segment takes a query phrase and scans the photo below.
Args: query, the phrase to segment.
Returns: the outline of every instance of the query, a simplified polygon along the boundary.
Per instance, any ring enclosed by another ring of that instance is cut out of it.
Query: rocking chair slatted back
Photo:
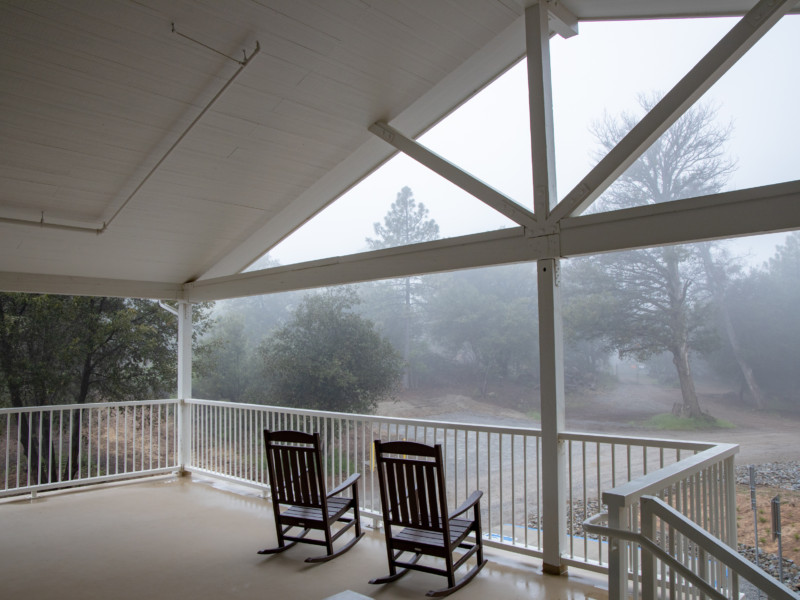
[[[422,461],[386,457],[382,464],[383,474],[387,487],[389,503],[389,524],[398,526],[419,528],[434,531],[444,531],[444,522],[439,511],[443,501],[444,482],[441,471],[437,469],[434,462],[420,462]]]
[[[316,449],[294,446],[273,446],[268,449],[272,454],[276,477],[274,481],[281,483],[274,492],[279,502],[301,506],[320,506],[324,497],[324,487],[319,467],[321,460]]]

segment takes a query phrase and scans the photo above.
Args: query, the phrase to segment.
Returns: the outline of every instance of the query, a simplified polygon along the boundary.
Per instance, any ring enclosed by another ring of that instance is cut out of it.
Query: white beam
[[[197,302],[354,283],[365,281],[538,260],[545,258],[568,257],[657,245],[683,243],[763,233],[800,229],[800,181],[787,183],[611,212],[562,220],[560,233],[530,237],[521,227],[303,263],[185,284],[183,288],[186,300]]]
[[[534,196],[534,213],[539,216],[539,231],[544,229],[551,207],[557,198],[556,182],[550,56],[547,4],[542,1],[527,8],[525,13],[526,29],[527,64],[533,184]]]
[[[182,298],[182,286],[178,283],[168,283],[79,277],[55,275],[47,275],[11,272],[0,272],[0,290],[6,292],[17,292],[89,296],[101,296],[131,298],[143,298],[167,300],[178,300]]]
[[[471,175],[415,141],[407,137],[389,125],[383,122],[377,122],[370,126],[369,130],[389,144],[412,158],[520,225],[527,228],[531,229],[536,227],[536,217],[529,211],[487,184]]]
[[[661,245],[687,243],[749,235],[800,229],[800,181],[790,182],[664,203],[564,219],[560,222],[561,256],[574,256]]]
[[[793,8],[798,0],[762,0],[752,9],[693,67],[590,172],[562,201],[552,212],[549,222],[554,223],[568,216],[579,214],[597,198],[704,93],[784,15]]]
[[[578,34],[579,28],[577,17],[558,0],[546,0],[547,8],[550,17],[549,22],[549,27],[551,30],[564,38],[569,38]]]
[[[522,227],[487,233],[435,241],[280,267],[209,280],[201,280],[184,285],[187,300],[197,302],[354,283],[375,280],[535,260],[537,257],[551,254],[547,247],[553,240],[546,236],[527,238]]]

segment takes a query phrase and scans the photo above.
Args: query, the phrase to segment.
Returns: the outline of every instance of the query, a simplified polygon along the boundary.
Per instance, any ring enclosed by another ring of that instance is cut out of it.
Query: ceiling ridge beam
[[[698,99],[785,14],[793,8],[798,0],[761,0],[670,90],[566,196],[553,210],[548,218],[548,224],[554,224],[566,217],[580,214],[595,200],[632,164]]]
[[[502,214],[516,223],[528,229],[534,229],[537,225],[537,220],[534,214],[500,192],[427,148],[416,141],[410,139],[386,123],[378,121],[369,127],[369,131],[408,156]]]

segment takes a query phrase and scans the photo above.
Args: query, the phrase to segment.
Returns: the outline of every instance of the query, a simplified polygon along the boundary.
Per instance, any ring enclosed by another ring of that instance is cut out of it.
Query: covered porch
[[[204,507],[214,507],[219,497],[196,491],[189,477],[172,478],[176,473],[213,481],[241,494],[232,503],[247,512],[246,535],[229,539],[235,555],[272,545],[263,528],[273,527],[267,502],[268,488],[261,436],[263,428],[320,431],[323,443],[323,458],[329,485],[337,485],[355,471],[361,472],[360,492],[362,519],[377,528],[381,509],[371,448],[373,439],[418,441],[443,445],[447,490],[453,508],[475,488],[485,491],[481,506],[485,546],[510,560],[526,576],[551,572],[546,565],[548,503],[557,502],[565,517],[562,564],[604,579],[617,573],[618,584],[629,579],[635,597],[643,593],[638,574],[647,562],[643,551],[589,532],[581,523],[608,508],[608,523],[636,535],[640,527],[639,506],[651,495],[672,506],[691,527],[699,527],[734,546],[736,542],[734,467],[735,445],[562,431],[558,439],[565,451],[564,495],[554,496],[544,476],[546,450],[541,429],[456,423],[292,409],[189,399],[0,410],[0,497],[6,497],[13,522],[23,524],[8,530],[4,550],[13,565],[15,548],[26,547],[35,561],[42,541],[53,536],[55,545],[80,546],[88,556],[115,553],[109,543],[128,545],[124,540],[130,525],[136,543],[149,544],[158,564],[167,567],[174,557],[183,565],[182,547],[189,556],[204,547],[213,557],[223,546],[181,539],[172,551],[149,539],[136,541],[142,532],[155,529],[169,540],[182,537],[186,523],[195,536],[216,536],[220,526],[212,518],[207,533],[205,518],[193,516],[195,499]],[[697,569],[694,545],[671,525],[661,524],[661,539],[677,540],[678,559]],[[735,590],[738,584],[734,574],[720,563],[712,562],[717,586]],[[110,483],[156,476],[171,481],[106,489]],[[386,560],[381,533],[369,541],[381,550],[371,552],[371,569]],[[93,505],[112,493],[122,495],[98,512]],[[54,507],[50,517],[61,524],[46,527],[39,512]],[[182,516],[174,518],[163,508],[186,499],[188,506],[173,508]],[[93,576],[95,561],[85,560],[77,570]],[[64,432],[77,428],[80,445],[73,446]],[[67,479],[53,465],[71,465]],[[131,513],[147,524],[130,524]],[[131,496],[134,509],[122,508]],[[301,597],[309,597],[300,578]],[[281,565],[294,551],[273,562]],[[69,510],[86,514],[80,518],[69,514]],[[56,506],[72,507],[63,514]],[[253,535],[262,541],[245,542]],[[507,584],[514,588],[515,574]]]
[[[0,287],[2,291],[146,298],[178,302],[178,384],[176,400],[0,410],[5,492],[31,494],[30,499],[3,502],[3,588],[37,597],[102,597],[260,594],[280,588],[281,597],[324,598],[347,589],[378,597],[417,597],[431,586],[421,574],[376,592],[364,582],[384,569],[380,535],[372,535],[341,560],[311,569],[291,554],[264,560],[253,553],[269,536],[268,502],[178,480],[46,495],[72,482],[53,481],[47,461],[75,461],[80,485],[175,472],[218,477],[262,491],[265,482],[258,433],[265,426],[317,426],[329,432],[331,478],[369,466],[369,444],[375,433],[449,444],[455,496],[468,487],[486,488],[492,563],[460,597],[604,597],[603,579],[613,598],[640,593],[640,546],[573,536],[566,526],[590,515],[570,512],[589,495],[607,504],[610,528],[638,532],[640,498],[656,495],[705,530],[734,545],[736,526],[731,509],[733,445],[610,438],[566,431],[560,261],[568,257],[800,229],[800,181],[794,180],[590,215],[581,214],[784,15],[797,11],[797,1],[647,3],[569,1],[429,3],[275,2],[142,2],[4,3],[3,88],[7,93],[0,184]],[[542,430],[454,426],[348,415],[315,414],[192,399],[192,303],[520,262],[537,263]],[[570,192],[559,198],[556,182],[549,39],[554,35],[575,36],[581,20],[706,16],[734,15],[743,17]],[[510,228],[246,273],[255,261],[398,152],[404,153],[514,222]],[[417,138],[525,55],[527,59],[533,197],[511,199],[421,145]],[[715,562],[709,583],[736,598],[735,576]],[[56,434],[74,426],[85,428],[80,448],[71,448]],[[37,427],[36,461],[19,450]],[[686,540],[678,551],[696,567],[696,546]],[[541,570],[567,577],[544,579]]]

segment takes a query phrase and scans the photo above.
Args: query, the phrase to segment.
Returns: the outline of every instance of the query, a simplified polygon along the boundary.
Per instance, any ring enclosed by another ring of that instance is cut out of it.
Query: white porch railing
[[[261,436],[264,428],[320,431],[324,442],[324,453],[332,486],[341,482],[354,470],[362,473],[363,483],[362,503],[365,515],[380,516],[380,504],[371,453],[373,439],[401,439],[443,445],[450,500],[456,505],[475,489],[483,489],[484,524],[489,538],[486,543],[533,556],[542,557],[542,497],[545,492],[541,485],[541,430],[525,428],[489,426],[347,414],[190,399],[192,436],[190,469],[264,489],[268,483]],[[564,558],[565,563],[604,572],[608,567],[610,555],[607,543],[598,536],[589,537],[582,530],[583,519],[602,510],[604,492],[618,485],[657,472],[715,446],[707,443],[575,433],[561,434],[567,456],[567,488],[568,548]],[[726,515],[735,511],[735,496],[727,487],[724,494],[704,496],[709,512]],[[689,478],[697,471],[688,463],[682,469]],[[693,517],[693,507],[687,504],[688,514]]]
[[[177,425],[177,403],[174,399],[142,402],[126,402],[36,407],[15,409],[0,409],[0,497],[28,493],[35,495],[39,491],[172,472],[178,468],[177,455],[178,430]]]
[[[174,471],[182,469],[228,479],[266,491],[267,475],[263,455],[262,431],[266,428],[317,431],[323,436],[325,459],[331,484],[338,484],[354,471],[363,473],[363,513],[377,518],[381,511],[372,455],[373,439],[402,439],[443,445],[450,499],[455,505],[476,488],[484,491],[483,507],[487,544],[534,556],[542,557],[543,490],[541,483],[541,431],[534,429],[463,424],[313,411],[203,400],[163,401],[42,407],[0,410],[0,496]],[[601,571],[620,568],[606,542],[581,530],[584,518],[602,510],[609,491],[631,482],[658,482],[665,468],[680,472],[680,483],[660,481],[652,486],[675,491],[661,495],[666,501],[700,525],[726,534],[724,539],[735,546],[735,497],[732,485],[732,461],[727,454],[699,462],[691,457],[703,455],[715,446],[702,443],[565,432],[560,436],[567,458],[567,546],[562,559],[568,564]],[[639,562],[635,553],[624,564],[625,571],[639,572]],[[657,493],[649,486],[640,493]],[[624,508],[632,515],[631,503]]]
[[[684,472],[687,478],[697,472],[687,459],[716,446],[709,443],[688,441],[579,433],[563,433],[560,438],[565,444],[567,471],[566,481],[567,497],[567,547],[564,559],[568,564],[605,571],[609,565],[610,553],[607,542],[597,535],[587,535],[582,526],[584,520],[593,514],[603,511],[606,501],[603,493],[629,481],[638,481],[643,477],[657,478],[661,469],[670,468]],[[735,511],[735,490],[727,490],[729,495],[708,497],[709,509],[715,513],[725,513]]]
[[[192,416],[191,470],[227,478],[243,484],[265,489],[267,484],[266,465],[262,459],[263,452],[262,429],[291,429],[320,432],[323,440],[324,458],[332,485],[337,485],[355,471],[362,473],[363,489],[361,496],[363,513],[378,519],[381,510],[372,452],[374,439],[399,439],[442,445],[449,488],[448,496],[454,507],[474,489],[483,489],[484,528],[491,535],[486,544],[513,547],[516,551],[541,556],[541,534],[526,524],[541,520],[540,455],[540,431],[513,427],[497,427],[303,410],[198,400],[190,400]]]

